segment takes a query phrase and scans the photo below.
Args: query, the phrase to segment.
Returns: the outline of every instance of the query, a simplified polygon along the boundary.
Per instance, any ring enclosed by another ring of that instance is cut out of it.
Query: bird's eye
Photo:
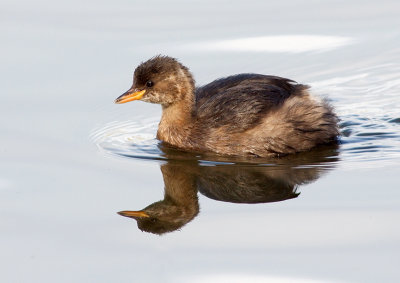
[[[148,87],[152,87],[154,85],[153,81],[150,80],[146,82],[146,86]]]

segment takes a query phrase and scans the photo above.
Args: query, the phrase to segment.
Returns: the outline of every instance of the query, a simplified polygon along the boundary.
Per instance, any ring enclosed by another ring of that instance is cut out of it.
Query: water
[[[400,143],[399,131],[400,117],[400,34],[398,30],[400,6],[396,1],[350,1],[343,3],[332,1],[229,2],[192,1],[145,2],[67,1],[3,1],[1,15],[1,120],[0,167],[1,221],[0,246],[2,271],[0,277],[2,282],[365,282],[399,282],[400,229],[396,225],[400,220],[398,184]],[[159,52],[177,57],[192,70],[199,85],[220,77],[236,73],[251,72],[279,75],[310,85],[317,95],[329,98],[339,116],[342,134],[340,146],[323,148],[293,157],[271,160],[245,160],[192,154],[166,149],[154,139],[160,112],[159,106],[138,102],[115,106],[112,101],[130,86],[134,66]],[[156,210],[171,205],[167,198],[181,200],[172,205],[178,214],[164,213],[159,226],[144,224],[148,231],[166,232],[161,236],[141,231],[134,220],[116,214],[123,210],[139,210],[155,203]]]

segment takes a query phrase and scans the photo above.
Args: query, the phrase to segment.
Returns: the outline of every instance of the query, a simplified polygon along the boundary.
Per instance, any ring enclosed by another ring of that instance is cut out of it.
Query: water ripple
[[[340,156],[341,166],[349,168],[371,168],[386,166],[400,166],[400,120],[399,116],[400,102],[399,96],[400,92],[400,65],[392,62],[400,62],[400,58],[389,57],[386,58],[389,62],[356,69],[341,70],[340,75],[330,74],[329,79],[311,82],[312,89],[318,93],[326,93],[333,100],[333,104],[340,118],[341,137]],[[159,118],[144,118],[134,121],[112,122],[94,131],[91,136],[100,149],[108,153],[129,157],[156,160],[196,160],[206,166],[211,159],[212,165],[222,162],[228,164],[233,162],[258,163],[264,166],[279,163],[279,160],[255,160],[198,155],[165,148],[155,137]],[[337,160],[336,155],[332,154],[335,163]],[[324,156],[324,160],[328,161],[330,156]]]
[[[319,167],[332,168],[338,161],[337,154],[337,146],[329,146],[317,149],[307,153],[276,159],[267,158],[222,156],[210,153],[204,154],[186,152],[168,147],[156,139],[156,134],[158,123],[157,118],[151,119],[145,119],[141,118],[134,121],[115,122],[111,122],[102,127],[96,129],[91,133],[91,138],[100,150],[108,154],[116,155],[131,158],[136,158],[144,160],[169,161],[195,161],[201,166],[235,165],[258,166],[266,167],[271,166],[289,165],[294,168]]]
[[[371,67],[367,67],[354,71],[347,71],[348,76],[340,76],[312,83],[317,92],[328,93],[330,97],[334,97],[334,105],[341,120],[340,124],[342,135],[341,157],[345,166],[354,167],[376,167],[400,164],[400,130],[399,126],[400,120],[399,116],[400,102],[399,96],[400,92],[400,65],[393,63],[382,63]],[[399,62],[400,58],[387,58],[394,62]]]

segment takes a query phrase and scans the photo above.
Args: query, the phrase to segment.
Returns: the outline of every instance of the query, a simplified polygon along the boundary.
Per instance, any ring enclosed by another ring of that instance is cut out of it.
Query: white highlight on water
[[[241,38],[217,41],[200,42],[192,44],[186,45],[185,48],[193,49],[201,51],[224,51],[247,52],[280,52],[297,53],[315,51],[327,51],[351,44],[355,42],[353,38],[341,36],[313,35],[274,35],[272,36],[265,36]]]

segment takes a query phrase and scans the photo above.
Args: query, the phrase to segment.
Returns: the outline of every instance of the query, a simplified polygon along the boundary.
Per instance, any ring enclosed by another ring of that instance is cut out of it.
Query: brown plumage
[[[138,66],[134,73],[133,86],[116,100],[117,104],[139,99],[148,102],[161,104],[163,111],[157,134],[157,138],[171,146],[189,151],[202,152],[213,152],[224,155],[280,156],[309,150],[319,145],[334,142],[338,136],[337,119],[331,107],[326,101],[313,98],[308,91],[308,86],[298,84],[291,80],[279,77],[256,74],[241,74],[219,79],[204,86],[195,88],[195,82],[189,70],[175,59],[167,56],[156,56]]]

